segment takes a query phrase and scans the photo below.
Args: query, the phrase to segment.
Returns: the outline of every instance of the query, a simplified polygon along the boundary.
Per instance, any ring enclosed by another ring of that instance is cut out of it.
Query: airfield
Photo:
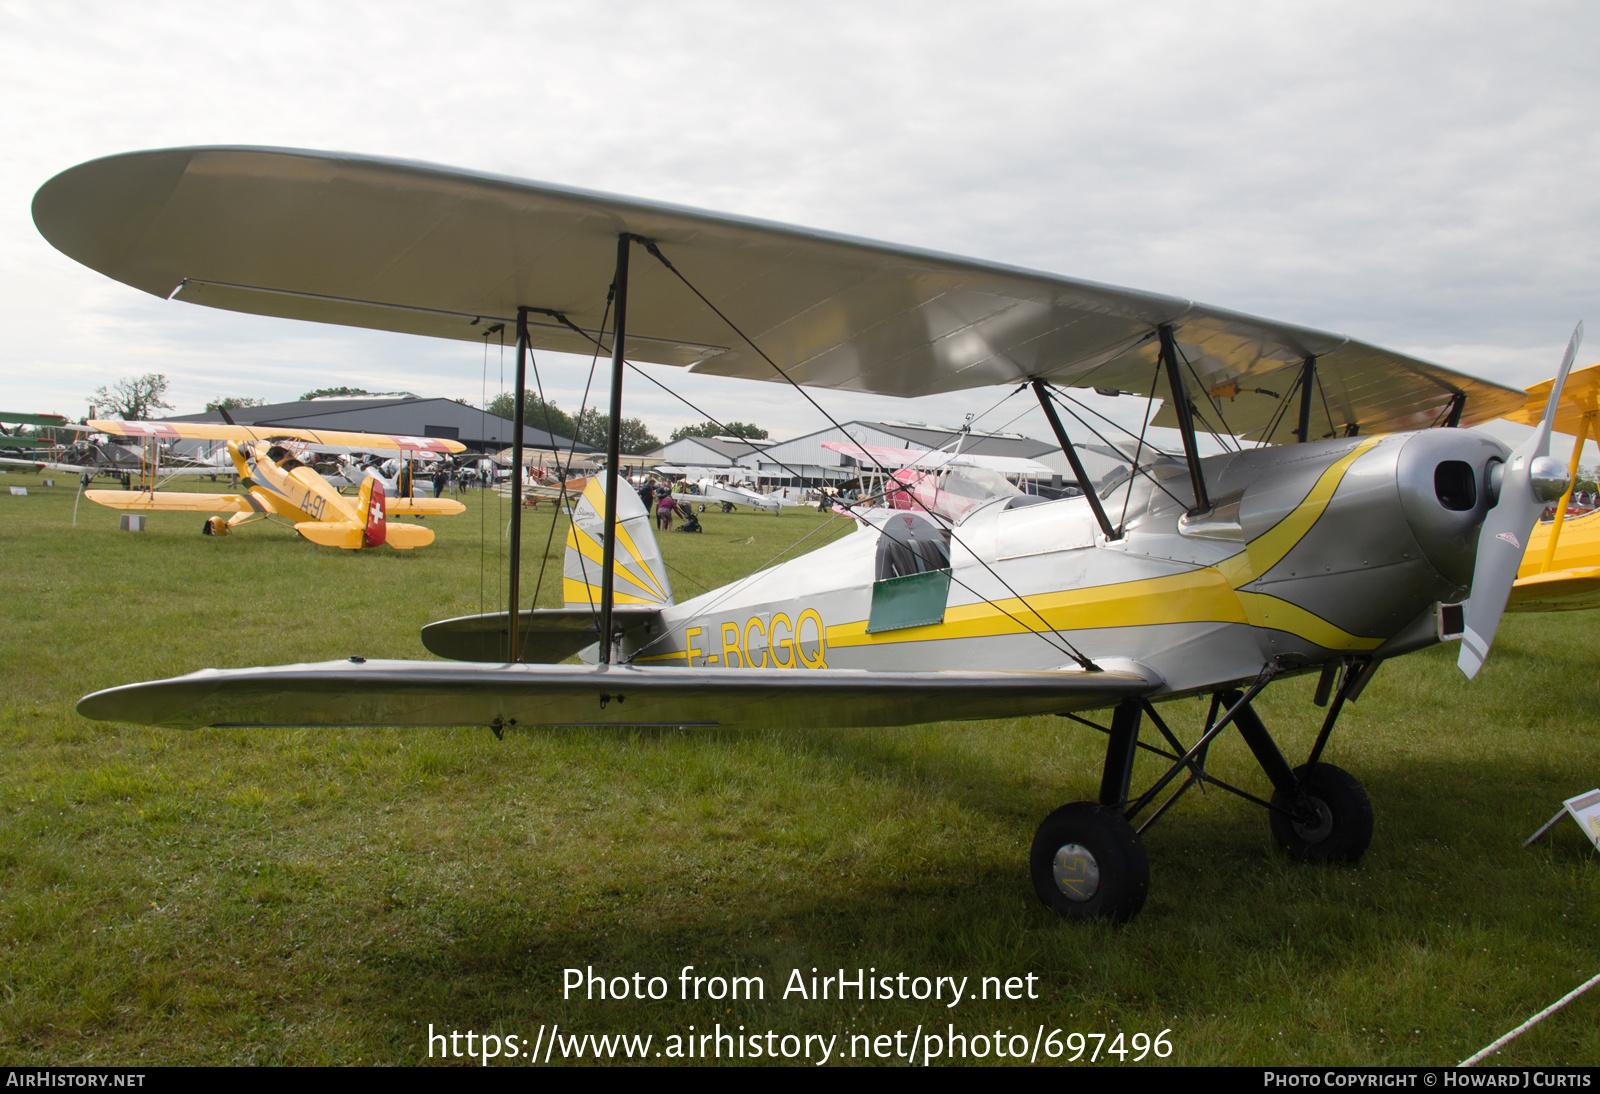
[[[1359,868],[1299,866],[1274,849],[1262,811],[1223,793],[1190,794],[1146,836],[1154,885],[1141,917],[1122,928],[1064,922],[1034,897],[1024,866],[1037,818],[1064,802],[1096,795],[1104,738],[1056,717],[828,732],[631,731],[255,730],[172,731],[83,721],[72,704],[89,690],[208,668],[362,657],[425,658],[417,633],[425,622],[502,606],[505,501],[464,493],[466,515],[427,521],[438,537],[426,550],[347,552],[315,547],[283,527],[255,524],[221,540],[200,537],[198,515],[151,513],[145,533],[118,532],[116,514],[83,502],[73,529],[74,480],[11,472],[0,490],[0,638],[6,681],[0,720],[0,1054],[9,1064],[427,1063],[427,1027],[531,1036],[545,1023],[575,1032],[668,1034],[718,1023],[797,1033],[882,1033],[952,1023],[969,1031],[1169,1032],[1173,1064],[1454,1064],[1600,970],[1600,857],[1567,819],[1531,850],[1520,846],[1567,798],[1600,782],[1600,613],[1508,616],[1478,682],[1463,681],[1453,643],[1388,662],[1344,719],[1326,757],[1365,783],[1378,827]],[[781,514],[707,512],[704,534],[658,537],[680,597],[736,579],[808,534],[805,550],[849,532],[849,521],[795,508]],[[967,976],[1038,975],[1039,1000],[940,1003],[781,1000],[773,990],[792,967]],[[767,975],[765,1002],[562,1001],[562,969],[676,978],[685,964],[706,975]],[[1514,1042],[1496,1062],[1518,1065],[1600,1062],[1600,999],[1588,995]],[[1289,754],[1303,756],[1314,737],[1313,674],[1271,686],[1256,705]],[[1261,794],[1267,783],[1236,733],[1211,752],[1216,775]],[[534,587],[552,518],[543,505],[524,524],[523,589]],[[554,531],[540,606],[557,606],[564,520]]]

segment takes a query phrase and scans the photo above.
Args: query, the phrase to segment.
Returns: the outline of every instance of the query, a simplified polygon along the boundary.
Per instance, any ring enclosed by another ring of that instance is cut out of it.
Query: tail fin
[[[357,520],[364,526],[363,545],[367,547],[383,545],[387,539],[386,493],[382,484],[377,478],[369,476],[362,480],[357,507]]]
[[[615,604],[663,606],[674,603],[664,563],[651,528],[651,519],[632,487],[619,483],[617,506],[617,549],[615,553],[614,598]],[[599,605],[605,501],[603,476],[592,477],[572,512],[572,522],[567,536],[563,575],[564,600],[567,607],[590,607]]]

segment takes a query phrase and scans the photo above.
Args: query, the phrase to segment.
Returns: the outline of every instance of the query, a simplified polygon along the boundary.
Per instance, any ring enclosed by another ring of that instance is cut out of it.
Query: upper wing
[[[858,670],[709,669],[618,666],[490,665],[355,660],[235,670],[204,670],[181,677],[102,690],[79,700],[78,713],[93,719],[185,727],[212,725],[430,725],[648,725],[801,728],[902,725],[934,721],[1008,717],[1096,708],[1155,690],[1162,682],[1156,675],[1134,671],[934,672],[878,672]]]
[[[1522,404],[1523,393],[1337,335],[1162,296],[997,264],[761,221],[417,163],[307,151],[218,147],[138,152],[87,162],[52,178],[34,196],[34,223],[54,246],[93,269],[157,295],[246,312],[473,340],[514,319],[519,305],[532,308],[534,347],[589,354],[601,325],[619,232],[646,237],[799,383],[904,397],[1036,378],[1149,394],[1156,385],[1157,327],[1168,323],[1206,393],[1192,393],[1203,411],[1232,433],[1287,439],[1295,416],[1278,411],[1304,357],[1318,358],[1317,432],[1382,432],[1433,424],[1458,393],[1466,396],[1463,425],[1486,420]],[[691,366],[703,372],[776,381],[774,370],[657,262],[640,254],[630,270],[628,355],[638,360]]]
[[[246,426],[211,423],[156,421],[144,422],[112,420],[92,420],[89,424],[99,431],[118,436],[219,440],[249,443],[277,439],[294,439],[329,445],[345,446],[362,451],[370,449],[457,452],[465,451],[465,446],[456,441],[430,437],[419,437],[269,426]]]
[[[1577,435],[1583,415],[1600,411],[1600,364],[1569,372],[1558,406],[1554,429],[1564,433]],[[1554,380],[1547,380],[1528,388],[1525,405],[1502,415],[1509,420],[1535,426],[1540,422]],[[1589,440],[1596,440],[1594,426],[1589,431]]]
[[[87,500],[108,507],[121,510],[220,512],[242,512],[261,511],[262,507],[253,503],[249,497],[236,495],[155,491],[86,490],[82,496]]]

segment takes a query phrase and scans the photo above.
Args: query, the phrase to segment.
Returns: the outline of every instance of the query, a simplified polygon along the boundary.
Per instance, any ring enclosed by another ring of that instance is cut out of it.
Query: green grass
[[[119,533],[114,513],[85,503],[71,528],[72,490],[12,472],[0,484],[30,486],[27,499],[0,494],[0,750],[0,1058],[7,1063],[408,1063],[427,1059],[427,1026],[534,1036],[542,1022],[575,1032],[668,1034],[721,1023],[797,1033],[891,1032],[951,1023],[967,1031],[1171,1032],[1172,1063],[1454,1063],[1600,970],[1600,859],[1568,820],[1531,851],[1519,846],[1569,795],[1600,784],[1600,615],[1510,617],[1477,684],[1460,679],[1450,646],[1388,664],[1342,723],[1327,757],[1363,779],[1378,815],[1375,842],[1359,869],[1297,867],[1273,850],[1261,810],[1219,792],[1192,793],[1147,834],[1153,889],[1144,913],[1125,929],[1062,924],[1033,898],[1024,861],[1035,825],[1057,804],[1094,796],[1104,739],[1052,717],[830,733],[588,732],[214,730],[178,732],[83,721],[72,703],[90,689],[193,670],[351,656],[422,657],[420,625],[480,608],[480,531],[486,546],[484,607],[498,607],[499,504],[430,522],[440,541],[414,553],[329,551],[262,524],[220,540],[200,537],[198,515],[153,514],[145,534]],[[1039,975],[1038,1001],[842,1003],[775,999],[791,967],[967,976]],[[742,574],[825,522],[811,510],[708,515],[705,535],[661,537],[680,598]],[[675,978],[686,963],[704,974],[765,974],[764,1003],[562,1001],[562,968]],[[1504,1062],[1600,1063],[1600,991],[1513,1043]],[[1271,687],[1259,709],[1292,755],[1304,755],[1316,730],[1309,677]],[[1266,781],[1231,733],[1212,752],[1215,773],[1261,793]],[[534,584],[549,515],[529,520],[526,588]],[[540,604],[558,602],[559,528]],[[1163,708],[1192,735],[1198,703]]]

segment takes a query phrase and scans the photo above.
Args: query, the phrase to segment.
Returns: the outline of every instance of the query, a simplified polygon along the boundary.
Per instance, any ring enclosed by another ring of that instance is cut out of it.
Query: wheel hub
[[[1100,869],[1095,857],[1083,844],[1069,843],[1061,846],[1055,854],[1052,865],[1052,871],[1055,883],[1060,892],[1070,900],[1080,902],[1090,900],[1100,888]]]
[[[1292,827],[1298,836],[1309,843],[1317,843],[1331,836],[1334,827],[1332,813],[1329,807],[1319,798],[1307,796],[1302,803],[1301,816],[1292,822]]]

